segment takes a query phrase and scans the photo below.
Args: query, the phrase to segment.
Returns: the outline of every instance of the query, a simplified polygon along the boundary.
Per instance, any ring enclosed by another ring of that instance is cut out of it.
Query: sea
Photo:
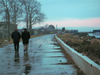
[[[89,36],[95,36],[95,38],[100,38],[100,35],[93,35],[93,33],[88,33]]]

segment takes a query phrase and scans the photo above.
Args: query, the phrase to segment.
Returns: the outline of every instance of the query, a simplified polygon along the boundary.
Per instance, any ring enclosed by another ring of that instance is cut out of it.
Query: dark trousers
[[[17,51],[18,53],[19,49],[19,42],[14,42],[14,47],[16,52]]]

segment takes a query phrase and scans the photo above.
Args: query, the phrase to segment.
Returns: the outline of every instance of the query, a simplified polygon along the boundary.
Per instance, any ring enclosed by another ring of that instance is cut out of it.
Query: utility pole
[[[56,26],[56,31],[57,29],[57,24]]]

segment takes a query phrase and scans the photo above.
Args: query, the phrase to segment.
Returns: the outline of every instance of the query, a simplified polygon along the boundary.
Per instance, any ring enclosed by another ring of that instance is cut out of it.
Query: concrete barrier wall
[[[86,56],[84,56],[73,49],[69,46],[67,45],[60,39],[56,36],[55,37],[56,39],[61,45],[65,50],[72,58],[76,65],[83,71],[85,75],[100,75],[100,65],[97,64]]]

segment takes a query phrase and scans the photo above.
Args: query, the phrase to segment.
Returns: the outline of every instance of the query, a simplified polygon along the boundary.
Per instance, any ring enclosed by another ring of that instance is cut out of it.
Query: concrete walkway
[[[55,45],[58,44],[55,40],[53,34],[49,35],[47,35],[35,38],[30,39],[29,45],[28,52],[23,52],[23,45],[21,41],[20,44],[19,53],[15,53],[13,44],[10,44],[2,48],[0,48],[0,75],[76,75],[77,71],[73,66],[72,64],[68,65],[70,64],[62,64],[63,63],[67,63],[67,60],[63,53],[61,51],[60,46]],[[59,64],[60,62],[61,64]]]

